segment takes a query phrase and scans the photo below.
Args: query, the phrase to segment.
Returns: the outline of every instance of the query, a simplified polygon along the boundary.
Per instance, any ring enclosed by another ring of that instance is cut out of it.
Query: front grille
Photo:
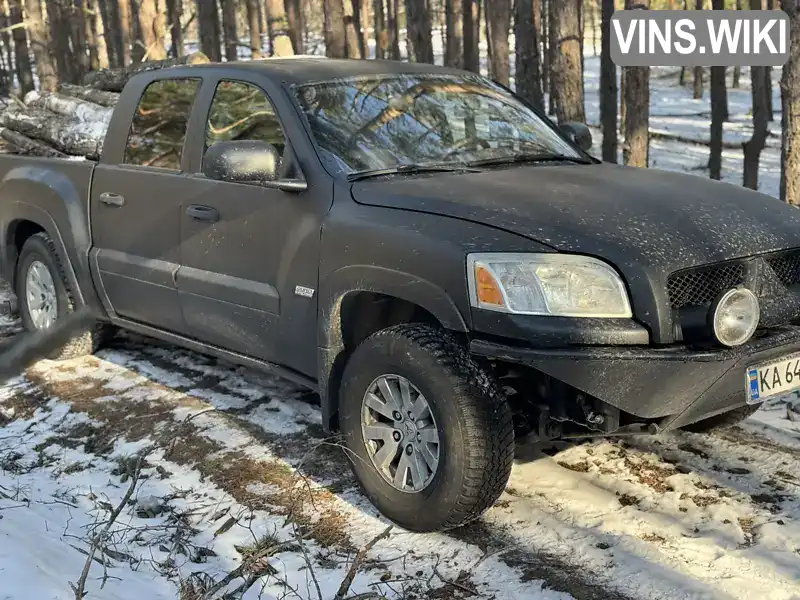
[[[791,252],[774,255],[766,258],[767,263],[784,286],[800,285],[800,252],[796,251]]]
[[[724,264],[674,273],[669,277],[667,288],[670,302],[673,308],[680,308],[688,306],[700,306],[709,305],[723,292],[744,282],[745,272],[745,264],[737,263]]]

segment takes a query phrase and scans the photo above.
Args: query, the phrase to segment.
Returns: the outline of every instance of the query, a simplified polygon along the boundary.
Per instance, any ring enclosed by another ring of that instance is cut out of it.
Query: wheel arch
[[[349,355],[358,343],[376,331],[399,323],[425,322],[456,332],[466,333],[468,329],[467,321],[447,292],[429,281],[400,271],[374,266],[350,266],[339,270],[321,286],[318,326],[318,385],[325,431],[336,431],[338,427],[338,383]]]
[[[88,269],[88,252],[91,242],[87,212],[87,198],[91,172],[86,173],[87,167],[80,163],[63,167],[66,172],[40,166],[19,166],[10,170],[3,178],[0,188],[0,269],[11,285],[16,286],[16,267],[22,245],[32,235],[43,231],[51,238],[76,302],[81,305],[88,304],[98,316],[105,316],[95,292]],[[82,186],[78,180],[86,177],[86,185]]]

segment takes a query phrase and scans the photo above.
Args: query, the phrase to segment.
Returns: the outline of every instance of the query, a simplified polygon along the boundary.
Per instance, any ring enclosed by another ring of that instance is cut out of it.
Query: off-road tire
[[[49,271],[56,289],[57,319],[74,311],[76,307],[73,294],[52,240],[46,233],[41,232],[31,236],[25,241],[17,262],[16,289],[20,317],[26,330],[31,332],[36,331],[31,319],[25,291],[26,276],[29,265],[36,259],[45,265]],[[99,323],[97,326],[76,336],[64,346],[56,349],[47,356],[52,360],[65,360],[94,353],[110,331],[108,327]]]
[[[762,404],[747,405],[682,427],[684,430],[695,433],[706,433],[734,426],[748,418],[760,408]]]
[[[379,331],[366,339],[355,349],[344,370],[340,392],[340,426],[354,472],[364,493],[386,518],[406,529],[419,532],[441,531],[458,527],[476,519],[494,504],[504,490],[510,474],[514,456],[514,435],[511,410],[503,393],[493,377],[473,360],[463,345],[455,337],[441,329],[421,324],[401,324]],[[395,374],[406,378],[422,392],[429,404],[438,428],[440,443],[439,466],[433,479],[421,492],[409,493],[396,489],[381,476],[368,456],[361,428],[362,401],[367,389],[376,378],[386,374]]]

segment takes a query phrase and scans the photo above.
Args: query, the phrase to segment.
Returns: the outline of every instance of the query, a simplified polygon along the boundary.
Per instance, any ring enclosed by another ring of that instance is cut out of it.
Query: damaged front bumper
[[[780,360],[800,351],[800,326],[786,326],[761,332],[759,336],[739,347],[694,349],[687,346],[655,347],[651,346],[575,345],[536,347],[501,343],[483,339],[473,339],[470,343],[470,352],[481,357],[530,367],[635,417],[656,424],[658,430],[673,429],[723,413],[746,404],[749,367]]]

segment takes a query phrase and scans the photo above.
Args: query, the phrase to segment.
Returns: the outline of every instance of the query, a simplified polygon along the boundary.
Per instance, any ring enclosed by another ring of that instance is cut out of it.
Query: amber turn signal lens
[[[478,299],[481,303],[499,306],[504,306],[505,302],[499,286],[494,277],[489,270],[482,266],[476,266],[476,271],[477,293]]]

